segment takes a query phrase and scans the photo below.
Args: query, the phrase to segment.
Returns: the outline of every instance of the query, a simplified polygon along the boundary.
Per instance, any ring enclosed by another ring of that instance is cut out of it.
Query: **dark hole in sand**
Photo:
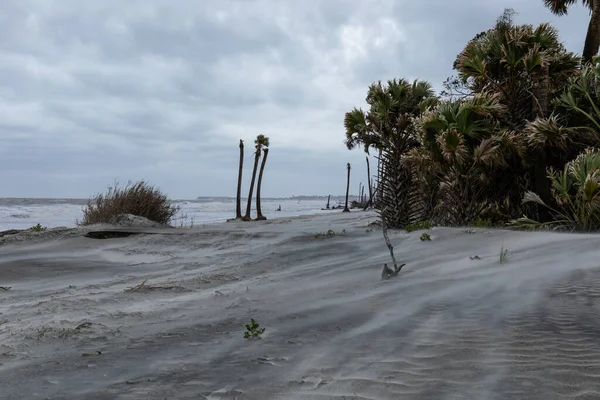
[[[140,234],[140,232],[115,231],[91,231],[86,234],[85,237],[96,239],[104,239],[121,238]]]

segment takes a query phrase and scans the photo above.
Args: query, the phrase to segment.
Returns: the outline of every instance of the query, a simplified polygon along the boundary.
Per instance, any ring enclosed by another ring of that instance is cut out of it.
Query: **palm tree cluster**
[[[240,154],[236,202],[236,220],[251,221],[251,212],[252,200],[258,167],[262,155],[262,161],[258,178],[256,196],[256,204],[257,216],[256,220],[266,220],[267,218],[262,214],[261,203],[261,193],[262,183],[265,166],[267,159],[270,145],[269,138],[260,133],[255,140],[255,158],[246,209],[244,215],[242,215],[241,200],[242,181],[244,154],[244,143],[240,138],[239,149]]]
[[[425,220],[447,225],[463,225],[478,220],[532,227],[552,224],[587,230],[600,229],[600,164],[600,58],[596,57],[599,45],[588,37],[595,32],[600,38],[600,26],[595,26],[600,0],[583,0],[593,13],[583,58],[565,50],[555,29],[547,23],[538,26],[514,24],[512,10],[506,10],[492,28],[475,36],[458,56],[454,64],[457,76],[446,81],[446,91],[437,96],[428,82],[399,79],[371,84],[366,95],[367,110],[355,108],[345,114],[346,145],[350,149],[361,147],[366,151],[377,149],[379,165],[375,204],[387,226],[398,227]],[[573,1],[545,1],[554,12],[563,13]],[[595,51],[588,50],[590,39]]]

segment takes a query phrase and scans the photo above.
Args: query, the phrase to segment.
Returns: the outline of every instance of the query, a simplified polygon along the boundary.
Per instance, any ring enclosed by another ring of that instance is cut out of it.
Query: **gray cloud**
[[[0,159],[4,168],[0,177],[0,196],[87,196],[102,190],[116,178],[123,181],[146,178],[177,198],[193,198],[199,195],[233,195],[235,191],[239,137],[246,141],[246,171],[249,176],[252,162],[252,140],[258,132],[270,136],[272,144],[264,190],[266,196],[344,193],[345,162],[354,164],[352,189],[366,178],[362,151],[348,152],[343,145],[343,114],[354,106],[362,106],[369,82],[399,77],[427,79],[438,89],[449,74],[456,55],[476,33],[489,28],[506,6],[519,11],[518,22],[535,24],[549,20],[560,29],[562,39],[570,50],[580,52],[589,16],[581,6],[564,18],[553,17],[538,0],[445,1],[343,0],[298,2],[269,0],[178,1],[148,0],[85,2],[74,0],[6,0],[0,16]]]

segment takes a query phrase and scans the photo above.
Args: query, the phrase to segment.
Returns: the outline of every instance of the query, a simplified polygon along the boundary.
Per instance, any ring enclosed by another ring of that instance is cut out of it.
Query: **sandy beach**
[[[398,260],[406,265],[398,277],[382,282],[381,269],[390,258],[379,227],[368,225],[377,219],[373,213],[355,212],[248,223],[230,223],[190,229],[142,229],[144,234],[102,240],[84,237],[81,229],[33,234],[24,241],[5,240],[0,246],[0,378],[3,399],[474,399],[595,399],[599,397],[600,359],[600,251],[598,236],[458,228],[433,228],[430,243],[418,240],[422,232],[390,231]],[[253,317],[265,330],[261,340],[244,340],[244,326]],[[331,230],[342,234],[318,239],[313,235]],[[504,263],[498,261],[502,246],[510,251]]]

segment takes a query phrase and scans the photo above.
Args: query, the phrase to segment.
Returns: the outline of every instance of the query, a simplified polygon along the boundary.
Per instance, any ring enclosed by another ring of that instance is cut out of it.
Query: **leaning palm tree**
[[[240,139],[239,149],[240,149],[239,169],[238,174],[237,194],[236,199],[236,219],[242,219],[241,208],[241,195],[242,181],[243,165],[244,147],[243,140]]]
[[[266,142],[268,146],[268,138],[261,134],[255,139],[255,149],[256,147],[255,155],[255,159],[252,177],[251,180],[248,199],[247,204],[246,213],[243,218],[244,221],[251,221],[251,208],[252,198],[257,171],[259,162],[265,142]]]
[[[350,210],[348,206],[349,193],[350,179],[350,173],[351,167],[350,163],[347,163],[347,187],[345,201],[345,206],[343,210],[343,212],[350,212]]]
[[[582,56],[584,61],[591,62],[598,53],[600,46],[600,0],[581,0],[584,6],[588,7],[590,10],[591,16],[587,32]],[[544,4],[556,15],[566,15],[569,7],[577,2],[577,0],[543,0]]]
[[[268,155],[269,150],[268,145],[269,147],[269,138],[260,134],[262,143],[264,156],[263,156],[259,174],[257,186],[256,202],[257,214],[257,220],[266,220],[267,218],[262,214],[261,203],[261,193],[262,181],[264,170]]]

